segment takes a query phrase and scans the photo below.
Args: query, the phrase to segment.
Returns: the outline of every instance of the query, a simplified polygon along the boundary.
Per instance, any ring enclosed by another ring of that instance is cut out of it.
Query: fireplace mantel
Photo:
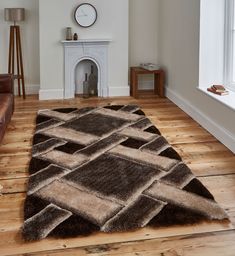
[[[76,86],[75,77],[75,71],[77,66],[81,61],[86,60],[90,60],[94,62],[97,66],[98,70],[98,96],[103,97],[109,97],[108,76],[108,45],[113,40],[107,39],[79,39],[81,40],[62,41],[64,48],[64,66],[65,70],[64,93],[64,99],[73,98],[75,95],[75,90]]]
[[[64,44],[73,45],[84,43],[109,43],[113,40],[109,39],[80,39],[76,40],[65,40],[61,41],[63,45]]]

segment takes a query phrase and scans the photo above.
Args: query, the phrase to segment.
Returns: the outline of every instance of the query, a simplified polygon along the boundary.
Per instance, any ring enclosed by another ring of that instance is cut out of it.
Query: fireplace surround
[[[111,41],[110,39],[81,39],[83,40],[71,41],[62,41],[64,48],[64,78],[65,76],[64,83],[64,99],[74,98],[75,96],[76,85],[75,76],[76,68],[79,63],[84,60],[89,60],[93,61],[96,65],[98,69],[98,86],[97,84],[98,92],[98,97],[109,97],[108,74],[108,48]]]

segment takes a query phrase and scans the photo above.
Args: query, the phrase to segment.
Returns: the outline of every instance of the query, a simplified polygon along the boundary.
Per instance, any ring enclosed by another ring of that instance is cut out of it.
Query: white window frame
[[[234,10],[235,0],[225,0],[225,37],[224,62],[224,82],[227,88],[233,91],[235,91],[235,74],[232,73],[235,71],[235,51],[234,47],[235,39],[235,25],[234,18],[235,12]]]

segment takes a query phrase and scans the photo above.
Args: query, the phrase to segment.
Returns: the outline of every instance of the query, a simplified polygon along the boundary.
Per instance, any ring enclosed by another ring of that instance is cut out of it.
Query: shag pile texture
[[[72,237],[80,235],[86,235],[96,231],[110,232],[132,230],[148,225],[158,227],[180,224],[192,224],[203,220],[224,219],[228,218],[225,211],[215,202],[213,196],[201,183],[184,163],[179,155],[168,143],[158,130],[143,113],[138,106],[132,105],[119,106],[115,105],[95,108],[42,110],[38,112],[36,131],[33,140],[32,157],[29,168],[29,180],[27,197],[25,202],[24,215],[25,220],[22,230],[24,239],[29,241],[42,239],[48,236],[59,237]]]

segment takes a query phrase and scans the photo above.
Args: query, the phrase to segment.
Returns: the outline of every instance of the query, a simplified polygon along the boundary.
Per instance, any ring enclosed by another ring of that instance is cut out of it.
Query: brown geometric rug
[[[132,230],[143,227],[147,225],[157,227],[184,224],[190,224],[205,220],[220,220],[228,218],[225,212],[215,201],[211,194],[192,173],[175,150],[171,147],[159,131],[136,105],[115,106],[64,109],[44,110],[39,111],[36,122],[36,132],[33,139],[32,158],[29,168],[29,180],[27,197],[25,202],[24,215],[25,220],[22,233],[25,240],[39,240],[48,236],[59,237],[71,237],[89,234],[96,231],[110,232]]]

